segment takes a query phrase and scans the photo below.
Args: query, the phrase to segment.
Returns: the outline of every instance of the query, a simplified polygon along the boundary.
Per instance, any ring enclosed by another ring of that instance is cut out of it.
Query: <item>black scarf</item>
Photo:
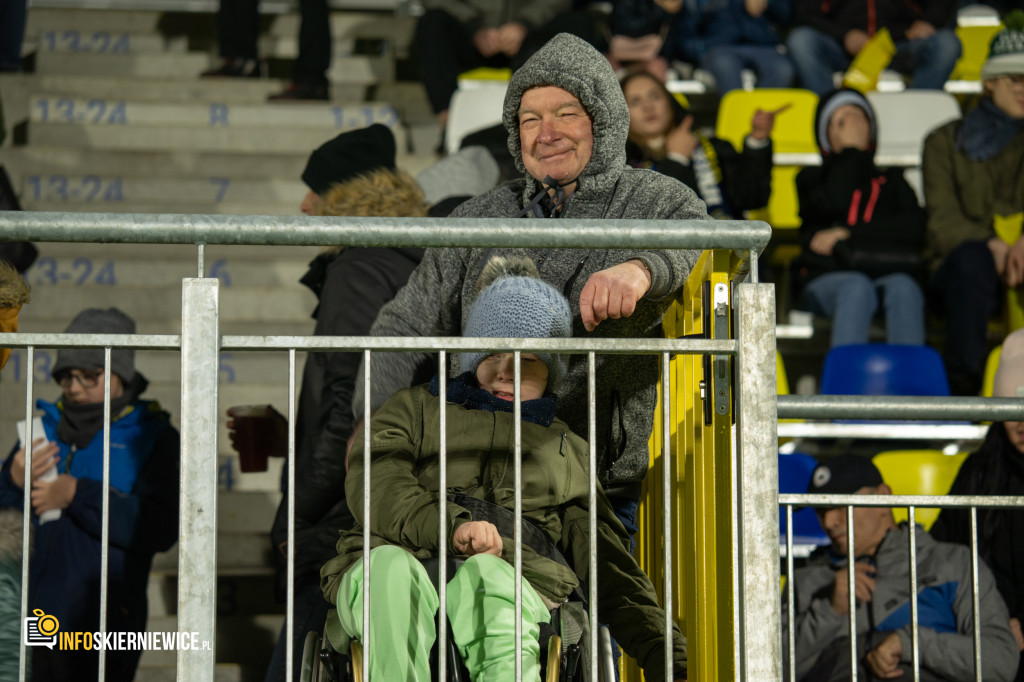
[[[58,403],[61,414],[57,427],[58,440],[68,443],[79,449],[87,447],[97,433],[103,429],[104,403],[69,403],[62,398]],[[131,382],[126,385],[121,396],[111,400],[110,414],[114,422],[125,408],[141,394],[149,382],[140,374],[136,372]]]
[[[493,412],[513,412],[513,402],[498,397],[478,387],[473,372],[467,372],[447,381],[447,402],[462,405],[469,409],[475,409]],[[551,392],[540,398],[521,402],[521,415],[523,420],[543,426],[550,426],[553,421],[558,398]],[[430,383],[429,390],[432,395],[439,396],[439,376],[435,375]]]
[[[957,149],[963,152],[972,161],[987,161],[997,156],[1024,128],[1024,119],[1012,118],[996,106],[990,98],[986,97],[981,100],[980,104],[965,117],[958,132],[956,142]]]

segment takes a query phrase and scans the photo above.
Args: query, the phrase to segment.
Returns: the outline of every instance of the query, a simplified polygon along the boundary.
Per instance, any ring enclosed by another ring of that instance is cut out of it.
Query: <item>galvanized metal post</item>
[[[782,682],[781,629],[781,608],[779,558],[778,476],[776,421],[775,299],[773,286],[763,284],[740,284],[735,289],[735,336],[738,346],[736,375],[736,432],[739,499],[738,509],[739,565],[738,596],[740,621],[737,626],[742,644],[738,679],[762,682]]]
[[[177,656],[177,680],[191,682],[212,681],[214,677],[215,655],[217,546],[217,470],[219,326],[219,280],[212,278],[182,280],[181,362],[181,464],[178,611],[178,630],[184,634],[195,633],[195,637],[184,640],[197,643],[198,648],[179,649]]]

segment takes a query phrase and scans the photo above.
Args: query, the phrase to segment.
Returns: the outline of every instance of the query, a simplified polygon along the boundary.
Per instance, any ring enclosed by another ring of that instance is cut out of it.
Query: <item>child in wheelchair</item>
[[[439,380],[395,393],[371,420],[370,589],[369,677],[370,681],[431,680],[429,657],[436,635],[437,592],[422,561],[437,556],[440,502],[447,504],[448,554],[466,558],[448,581],[445,609],[455,643],[472,680],[515,680],[515,593],[512,534],[499,532],[499,526],[509,527],[514,500],[513,354],[469,353],[459,356],[462,375],[447,381],[447,498],[440,499]],[[567,601],[588,575],[589,539],[589,446],[555,415],[556,392],[567,365],[563,355],[521,353],[522,563],[522,679],[540,679],[539,631],[550,619],[550,610]],[[626,652],[640,663],[648,681],[664,679],[665,616],[649,579],[629,553],[627,534],[598,486],[597,535],[599,617]],[[540,278],[531,260],[494,258],[485,267],[477,284],[478,295],[466,319],[464,335],[475,337],[570,337],[572,321],[568,301]],[[341,534],[337,556],[321,568],[321,583],[326,599],[336,606],[341,629],[352,639],[363,640],[363,435],[356,435],[345,492],[358,526]],[[686,678],[686,642],[677,628],[673,628],[674,679]]]

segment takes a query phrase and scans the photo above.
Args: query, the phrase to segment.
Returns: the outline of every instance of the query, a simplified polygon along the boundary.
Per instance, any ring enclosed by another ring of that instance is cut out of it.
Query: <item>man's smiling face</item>
[[[590,160],[593,152],[593,135],[591,119],[578,99],[564,89],[553,86],[542,86],[527,90],[523,95],[518,114],[522,156],[524,165],[531,176],[540,181],[549,176],[561,185],[577,178]]]

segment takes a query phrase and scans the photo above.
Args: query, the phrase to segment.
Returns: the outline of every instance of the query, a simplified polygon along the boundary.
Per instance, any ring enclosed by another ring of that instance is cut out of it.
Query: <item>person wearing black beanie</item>
[[[326,142],[312,152],[301,177],[310,190],[299,206],[305,215],[315,215],[319,200],[333,185],[380,168],[395,170],[396,144],[391,129],[381,124],[375,124],[365,128],[345,132]]]

